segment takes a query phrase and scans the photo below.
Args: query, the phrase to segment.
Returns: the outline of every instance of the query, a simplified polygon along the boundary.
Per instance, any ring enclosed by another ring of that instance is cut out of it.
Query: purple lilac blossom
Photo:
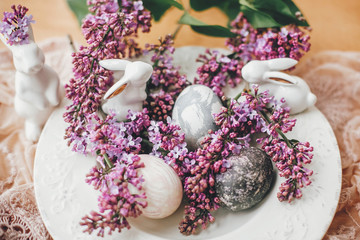
[[[86,152],[87,145],[85,140],[86,136],[86,125],[88,122],[87,116],[97,111],[100,106],[101,100],[103,95],[113,82],[112,72],[105,69],[99,66],[99,61],[103,59],[126,57],[130,57],[133,55],[139,55],[141,51],[132,37],[136,37],[139,29],[145,32],[149,31],[151,24],[151,17],[149,12],[144,9],[135,11],[132,1],[123,1],[124,5],[117,9],[113,0],[92,0],[87,2],[91,4],[90,9],[95,15],[88,15],[83,22],[82,29],[86,40],[89,45],[80,47],[78,52],[73,53],[73,68],[74,76],[66,86],[66,97],[72,101],[72,104],[66,107],[67,111],[64,115],[64,121],[70,124],[65,133],[65,138],[68,139],[68,145],[73,144],[74,150],[79,150]],[[115,13],[115,9],[120,10]]]
[[[231,24],[233,33],[237,34],[237,36],[233,38],[229,38],[226,42],[227,47],[236,54],[239,59],[245,63],[253,59],[262,60],[277,58],[289,57],[298,60],[310,49],[309,36],[307,33],[307,28],[301,28],[294,25],[289,25],[278,28],[264,28],[254,29],[241,12]]]
[[[145,32],[149,30],[150,14],[144,9],[141,1],[121,0],[122,5],[118,6],[115,1],[103,0],[89,0],[93,14],[83,21],[83,32],[89,46],[80,48],[78,53],[74,53],[74,78],[67,87],[67,96],[74,101],[63,118],[72,125],[67,130],[66,137],[75,150],[83,153],[90,152],[97,157],[100,167],[93,167],[85,180],[101,193],[99,200],[99,212],[94,211],[83,218],[81,224],[86,227],[85,231],[90,233],[97,229],[99,236],[104,236],[106,228],[110,233],[115,230],[120,231],[124,228],[131,228],[126,217],[137,217],[141,212],[141,207],[146,207],[145,195],[142,191],[142,177],[137,175],[136,169],[144,167],[139,161],[138,153],[152,154],[161,158],[175,170],[181,179],[184,187],[184,194],[188,201],[185,207],[184,217],[179,228],[181,232],[187,235],[197,233],[197,225],[205,229],[209,223],[216,221],[211,213],[219,208],[219,200],[214,189],[215,175],[226,171],[231,165],[227,159],[230,155],[239,153],[241,149],[250,145],[251,137],[257,133],[266,133],[266,136],[257,139],[264,149],[272,158],[282,177],[287,180],[281,184],[278,196],[280,201],[290,200],[301,197],[301,188],[311,183],[312,171],[303,166],[311,162],[313,148],[308,144],[288,140],[283,134],[291,130],[295,124],[295,120],[289,118],[289,109],[283,107],[283,102],[277,102],[266,93],[259,94],[255,86],[254,94],[243,93],[245,100],[241,102],[223,99],[225,105],[219,113],[215,115],[215,121],[220,129],[216,131],[209,131],[202,143],[202,147],[192,152],[188,151],[181,129],[171,121],[170,115],[177,96],[188,84],[185,76],[180,74],[178,67],[173,66],[171,55],[174,51],[173,40],[170,34],[160,41],[160,45],[147,45],[147,52],[153,52],[152,60],[154,71],[148,90],[153,90],[146,101],[142,112],[129,112],[126,122],[118,122],[112,113],[102,119],[97,114],[101,97],[112,82],[112,73],[100,67],[97,61],[101,59],[130,56],[141,52],[133,39],[140,28]],[[250,42],[257,43],[257,34],[245,20],[240,18],[236,20],[245,24],[237,30],[242,37],[237,38],[229,45],[236,54],[227,56],[209,52],[201,58],[204,63],[201,71],[203,84],[212,84],[212,88],[219,96],[223,96],[221,88],[227,84],[234,86],[240,82],[242,63],[239,58],[245,61],[252,59],[256,46]],[[258,40],[258,46],[264,48],[271,56],[272,50],[269,40],[275,38],[270,32]],[[283,44],[289,35],[288,29],[282,29],[279,35],[281,39],[277,44]],[[139,193],[129,192],[129,184],[138,189]]]
[[[64,115],[64,120],[70,124],[66,131],[65,137],[69,145],[73,144],[73,150],[83,153],[90,153],[96,156],[99,167],[94,167],[90,172],[86,180],[102,193],[99,199],[99,213],[93,212],[83,218],[81,224],[87,227],[85,231],[90,233],[94,230],[98,231],[98,236],[104,236],[105,229],[109,227],[109,234],[115,230],[121,231],[121,229],[130,227],[126,219],[128,217],[135,217],[142,213],[139,207],[146,207],[145,193],[136,194],[129,191],[128,184],[132,185],[139,190],[141,190],[142,177],[137,175],[137,168],[144,167],[139,162],[138,154],[142,147],[142,139],[139,134],[150,125],[147,110],[137,113],[129,112],[128,116],[129,122],[117,122],[112,113],[104,118],[99,117],[98,112],[103,95],[113,82],[112,73],[99,66],[99,61],[103,59],[136,56],[141,52],[133,38],[140,29],[144,32],[148,32],[151,25],[150,13],[141,7],[141,3],[137,2],[136,8],[131,1],[123,1],[124,5],[119,7],[115,1],[99,0],[89,0],[90,10],[94,15],[89,15],[83,20],[82,30],[88,45],[80,47],[78,52],[73,53],[73,68],[74,76],[66,87],[66,97],[73,101],[71,105],[66,107],[67,111]]]
[[[248,62],[252,60],[264,60],[276,58],[282,58],[289,57],[298,60],[310,49],[309,36],[306,31],[306,28],[301,28],[294,25],[290,25],[279,28],[270,28],[254,29],[244,16],[241,12],[231,24],[231,31],[237,35],[226,40],[226,46],[233,52],[227,56],[216,51],[207,50],[204,54],[199,56],[198,61],[202,63],[202,66],[198,68],[197,72],[199,77],[195,79],[195,83],[202,84],[209,87],[220,97],[224,96],[223,88],[227,85],[233,88],[237,86],[242,81],[241,72],[242,67]]]
[[[180,225],[179,229],[184,234],[189,235],[197,232],[197,227],[201,225],[204,230],[209,224],[215,220],[211,213],[220,207],[214,188],[215,175],[220,172],[224,172],[232,165],[225,159],[234,154],[238,154],[241,148],[249,147],[251,138],[255,138],[265,151],[272,159],[279,171],[279,175],[286,179],[279,188],[278,199],[282,201],[291,201],[302,196],[301,188],[311,183],[312,170],[306,169],[305,164],[311,163],[313,149],[308,142],[303,143],[287,139],[284,133],[292,130],[295,125],[296,119],[290,119],[289,109],[283,107],[284,102],[278,102],[266,92],[259,94],[257,86],[253,86],[253,93],[243,92],[244,99],[240,101],[233,99],[227,101],[221,112],[215,115],[215,122],[220,128],[216,132],[210,131],[207,137],[202,141],[202,147],[193,152],[189,152],[187,158],[191,160],[191,166],[189,160],[182,162],[190,168],[190,172],[183,177],[184,193],[189,202],[185,207],[185,216]]]
[[[161,158],[169,165],[174,169],[177,174],[181,177],[186,173],[186,168],[183,167],[183,162],[187,156],[188,150],[186,147],[185,137],[183,133],[180,132],[180,127],[172,122],[171,118],[167,116],[166,122],[160,121],[156,122],[152,120],[148,129],[148,137],[149,141],[153,144],[152,152],[150,154],[157,156]]]
[[[32,15],[26,15],[29,9],[24,6],[20,5],[16,6],[12,5],[13,12],[4,12],[4,16],[0,25],[0,32],[6,40],[7,44],[12,45],[17,44],[21,45],[29,43],[29,28],[31,28],[31,24],[36,22],[32,19]]]
[[[141,208],[145,208],[147,205],[145,193],[142,190],[142,184],[143,180],[142,176],[138,176],[137,169],[144,167],[144,163],[140,163],[140,157],[136,155],[130,154],[124,156],[114,163],[114,167],[109,170],[105,173],[95,167],[91,171],[87,176],[87,182],[92,185],[101,192],[98,200],[99,212],[92,211],[91,213],[83,217],[80,223],[81,225],[86,227],[85,232],[93,233],[91,232],[96,231],[98,236],[104,237],[105,229],[109,229],[108,233],[110,234],[117,229],[119,233],[123,228],[131,228],[126,218],[133,217],[138,217],[141,213]],[[134,193],[130,190],[129,185],[132,185],[140,193]]]
[[[146,54],[152,53],[151,61],[153,62],[154,71],[148,83],[147,88],[152,90],[159,89],[159,91],[150,93],[144,103],[144,106],[149,109],[149,114],[153,120],[166,121],[167,117],[172,115],[172,110],[177,97],[183,89],[189,85],[185,75],[181,75],[179,71],[180,67],[175,67],[173,64],[173,59],[172,55],[176,49],[173,46],[174,43],[172,35],[166,35],[165,37],[159,39],[160,44],[146,44]]]
[[[109,234],[116,229],[120,232],[124,228],[131,228],[126,218],[139,216],[142,208],[146,207],[146,196],[142,189],[143,178],[137,174],[137,169],[145,166],[140,161],[138,154],[141,150],[141,146],[142,138],[138,135],[150,126],[150,121],[145,108],[142,112],[133,112],[129,111],[127,118],[132,121],[123,122],[119,122],[115,119],[113,114],[109,114],[105,119],[101,119],[95,112],[87,117],[91,120],[86,127],[87,135],[87,144],[90,152],[95,155],[100,167],[93,167],[85,180],[89,184],[93,185],[95,189],[100,191],[101,194],[98,200],[99,212],[94,211],[82,218],[81,225],[86,226],[85,232],[98,231],[98,236],[104,236],[105,229],[109,227]],[[129,184],[138,190],[137,192],[130,191]]]
[[[209,87],[220,97],[225,96],[222,90],[227,84],[231,87],[235,87],[242,81],[241,74],[241,69],[243,66],[243,62],[228,57],[223,54],[221,54],[217,51],[210,51],[208,48],[204,54],[200,55],[197,61],[202,63],[201,67],[198,68],[197,71],[199,78],[195,78],[194,81],[195,83],[205,85]]]

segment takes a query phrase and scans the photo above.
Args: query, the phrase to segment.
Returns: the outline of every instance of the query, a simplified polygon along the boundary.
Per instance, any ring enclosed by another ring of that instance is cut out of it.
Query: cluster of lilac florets
[[[173,122],[169,116],[165,121],[151,121],[150,127],[148,129],[148,136],[149,140],[153,145],[152,149],[150,154],[158,157],[163,159],[165,163],[166,163],[172,167],[181,179],[188,170],[184,167],[184,162],[186,166],[188,150],[186,146],[185,137],[184,133],[182,133],[180,127]]]
[[[13,12],[4,12],[4,16],[0,25],[0,34],[2,34],[6,41],[9,45],[20,44],[20,45],[29,43],[29,28],[31,27],[31,23],[35,23],[36,22],[32,19],[32,15],[26,15],[29,9],[24,6],[18,5],[19,6],[12,5]]]
[[[79,51],[73,54],[73,66],[74,78],[70,80],[69,84],[65,86],[68,98],[72,100],[72,104],[67,107],[67,111],[64,115],[65,121],[71,124],[66,131],[65,138],[69,140],[69,144],[73,142],[76,149],[79,144],[83,144],[84,135],[86,132],[87,116],[97,111],[100,105],[102,96],[113,82],[112,72],[104,69],[99,65],[99,61],[103,59],[125,57],[129,57],[140,54],[140,50],[133,38],[137,36],[137,33],[141,28],[143,32],[148,32],[151,25],[151,21],[150,13],[143,8],[141,1],[123,1],[124,5],[120,8],[113,0],[92,0],[87,3],[91,4],[90,10],[94,15],[89,14],[83,21],[82,29],[86,40],[89,45],[80,47]]]
[[[98,200],[99,212],[94,211],[83,218],[80,224],[88,227],[84,230],[90,233],[95,230],[98,230],[98,235],[103,237],[105,228],[109,228],[109,234],[116,229],[120,232],[124,228],[131,228],[126,218],[131,217],[138,217],[141,213],[141,208],[147,207],[146,196],[142,189],[143,177],[138,175],[137,169],[145,166],[140,161],[138,154],[142,149],[140,133],[150,125],[150,121],[145,108],[142,112],[129,112],[127,118],[131,121],[123,122],[118,122],[111,113],[105,119],[101,119],[96,113],[89,115],[90,122],[87,126],[86,148],[94,155],[97,156],[97,162],[101,167],[94,167],[87,176],[86,182],[94,186],[101,194]],[[129,189],[137,189],[136,193]]]
[[[190,84],[185,75],[180,74],[179,69],[181,68],[173,66],[173,59],[172,55],[175,51],[173,37],[172,35],[166,35],[165,37],[159,39],[159,44],[147,44],[145,54],[153,54],[151,58],[154,70],[150,80],[148,82],[147,89],[158,90],[151,93],[150,92],[143,106],[147,108],[152,119],[164,121],[172,114],[172,110],[178,95],[185,88]]]
[[[239,154],[240,150],[250,146],[251,134],[261,132],[265,123],[257,108],[253,108],[248,102],[239,102],[235,99],[227,100],[223,97],[227,105],[221,108],[221,112],[215,115],[215,122],[219,129],[215,131],[210,130],[207,136],[203,139],[201,148],[188,154],[188,158],[191,159],[192,164],[189,171],[184,180],[184,192],[188,199],[189,204],[185,206],[185,217],[182,221],[179,228],[181,232],[187,235],[195,233],[200,224],[204,230],[214,219],[211,212],[217,210],[220,206],[220,202],[215,190],[215,179],[217,174],[223,173],[231,166],[227,159],[230,155]]]
[[[277,196],[280,201],[286,201],[291,202],[294,198],[298,199],[302,197],[301,187],[302,188],[311,184],[310,175],[311,177],[314,172],[303,165],[311,163],[313,148],[308,141],[303,143],[295,141],[296,142],[291,141],[288,143],[284,142],[286,141],[275,139],[270,140],[272,141],[268,140],[263,143],[263,148],[265,151],[272,159],[279,171],[279,176],[286,178],[285,182],[281,183]]]
[[[173,64],[173,59],[172,54],[174,53],[175,49],[173,45],[174,43],[173,36],[169,34],[164,37],[159,39],[159,44],[147,44],[145,54],[152,53],[151,61],[153,62],[153,66],[154,70],[149,83],[149,88],[154,89],[161,89],[167,92],[174,92],[178,94],[180,92],[189,84],[187,80],[185,75],[181,75],[179,71],[180,67],[175,67]]]
[[[168,118],[167,117],[171,116],[172,111],[175,103],[174,99],[176,98],[176,93],[174,92],[166,92],[162,89],[157,92],[150,93],[144,103],[144,107],[148,108],[150,110],[149,114],[151,118],[155,120],[163,121]]]
[[[232,28],[232,32],[236,34],[234,38],[229,38],[226,42],[227,47],[241,59],[246,63],[252,59],[263,60],[288,57],[298,60],[302,57],[305,52],[309,51],[310,47],[309,38],[305,28],[300,28],[295,25],[289,25],[279,28],[266,28],[254,29],[241,12],[231,24]]]
[[[70,124],[66,131],[65,136],[74,151],[85,153],[91,153],[96,156],[100,167],[94,167],[87,177],[87,182],[92,185],[102,193],[99,199],[99,212],[94,212],[84,217],[81,224],[87,227],[86,231],[91,232],[97,229],[98,235],[103,236],[105,229],[109,227],[109,232],[130,227],[126,219],[128,217],[135,217],[141,214],[141,207],[146,207],[145,194],[140,192],[142,188],[142,177],[137,175],[137,169],[143,167],[137,154],[143,149],[143,142],[140,134],[150,123],[147,110],[139,113],[129,113],[127,122],[118,122],[112,113],[103,119],[97,115],[103,95],[113,82],[112,72],[104,69],[99,65],[99,61],[103,59],[126,57],[142,54],[134,39],[139,31],[148,32],[151,25],[150,13],[142,7],[142,1],[123,1],[121,8],[115,0],[90,0],[89,4],[91,13],[83,20],[82,31],[89,46],[81,46],[78,52],[73,53],[73,68],[74,76],[66,87],[66,96],[73,101],[64,115],[64,120]],[[129,192],[129,184],[140,191],[138,193]]]
[[[204,64],[198,69],[199,77],[196,82],[210,87],[218,95],[222,97],[224,107],[213,117],[218,129],[209,131],[198,149],[189,152],[181,128],[171,120],[171,113],[178,94],[190,84],[173,64],[173,39],[171,35],[161,38],[159,44],[149,44],[143,53],[134,40],[140,28],[147,33],[151,25],[150,13],[143,8],[142,1],[87,0],[93,15],[88,16],[83,23],[82,30],[89,46],[80,48],[78,52],[73,54],[74,77],[66,87],[67,97],[73,101],[64,115],[64,120],[70,124],[65,135],[74,151],[95,155],[99,166],[92,168],[85,180],[101,193],[99,199],[99,212],[94,211],[84,217],[81,223],[89,233],[97,230],[98,236],[104,236],[106,228],[111,233],[116,230],[120,231],[125,228],[131,228],[126,218],[140,216],[142,208],[147,207],[146,194],[142,188],[143,179],[136,170],[145,166],[140,160],[139,154],[150,154],[161,158],[175,170],[182,182],[186,201],[183,219],[179,225],[180,232],[187,235],[196,233],[200,225],[203,229],[216,220],[211,213],[220,207],[220,201],[216,194],[215,187],[216,174],[225,172],[232,165],[226,160],[229,156],[239,153],[242,148],[249,147],[254,137],[272,159],[280,174],[286,181],[281,184],[278,199],[282,201],[301,197],[301,188],[311,183],[310,178],[312,171],[303,166],[311,162],[313,148],[309,144],[287,139],[284,133],[291,131],[295,124],[295,120],[289,118],[289,110],[282,101],[278,102],[266,93],[258,93],[257,87],[242,93],[242,99],[226,99],[222,89],[227,85],[234,87],[241,82],[241,69],[246,62],[254,58],[258,59],[280,57],[274,54],[274,49],[284,47],[286,55],[295,58],[300,56],[298,49],[306,50],[307,39],[297,30],[282,30],[272,32],[275,36],[264,30],[254,30],[241,14],[234,22],[232,31],[239,36],[226,41],[233,53],[227,56],[208,51],[198,59]],[[114,113],[103,117],[100,108],[101,98],[113,81],[111,72],[106,70],[99,65],[99,61],[103,59],[137,56],[142,53],[153,54],[151,59],[154,71],[147,85],[148,96],[144,103],[144,109],[140,112],[129,111],[126,122],[116,120]],[[261,51],[268,51],[261,55]]]
[[[223,91],[223,87],[227,85],[234,87],[242,81],[241,74],[242,67],[248,62],[252,60],[266,60],[276,58],[280,58],[289,57],[298,60],[310,49],[309,36],[304,28],[300,28],[294,25],[290,25],[279,28],[272,28],[254,29],[241,12],[231,24],[231,31],[237,35],[226,40],[226,45],[231,51],[231,55],[226,55],[222,54],[217,51],[207,51],[205,55],[200,55],[198,61],[204,63],[198,70],[199,77],[195,81],[200,84],[208,86],[220,97],[224,95]]]
[[[188,200],[188,205],[185,206],[185,217],[182,221],[179,228],[181,232],[188,235],[195,233],[200,225],[204,228],[215,219],[210,213],[219,208],[219,200],[215,191],[215,178],[216,174],[225,172],[231,166],[227,159],[230,155],[238,155],[241,149],[249,147],[252,140],[256,140],[270,157],[279,171],[279,175],[287,180],[279,187],[278,197],[280,201],[291,201],[302,196],[301,188],[311,183],[309,178],[313,172],[304,166],[311,162],[313,149],[308,142],[303,143],[287,139],[284,133],[291,131],[295,125],[296,119],[290,119],[289,113],[290,109],[284,106],[284,102],[278,102],[266,92],[258,93],[258,89],[255,85],[250,92],[243,92],[241,100],[236,99],[226,100],[221,112],[215,115],[215,123],[220,128],[216,131],[210,131],[203,141],[201,148],[188,154],[191,164],[190,171],[184,176],[184,192]]]
[[[144,167],[144,163],[140,163],[140,158],[138,155],[128,154],[123,154],[122,158],[113,163],[113,167],[104,172],[105,169],[94,167],[87,176],[86,181],[100,191],[101,194],[98,199],[99,212],[93,211],[88,215],[84,216],[80,224],[86,227],[85,232],[91,233],[94,231],[98,230],[97,235],[103,237],[104,235],[105,229],[109,229],[108,233],[110,234],[117,229],[120,233],[123,228],[131,228],[126,218],[133,217],[138,217],[141,213],[141,208],[145,208],[147,205],[145,193],[142,190],[142,182],[144,181],[140,175],[139,177],[137,169]],[[130,189],[137,189],[138,193],[134,193],[134,191],[130,191]],[[133,188],[129,188],[131,184]]]
[[[267,92],[259,93],[255,87],[254,94],[244,93],[246,100],[249,104],[258,108],[257,112],[260,114],[266,124],[262,128],[261,132],[267,133],[265,137],[261,137],[255,140],[261,145],[263,150],[270,156],[276,167],[279,171],[279,176],[286,179],[279,188],[278,197],[279,201],[286,201],[290,202],[295,198],[301,198],[302,194],[300,189],[312,183],[310,177],[313,173],[313,171],[306,168],[305,165],[311,163],[313,148],[309,142],[299,142],[299,141],[287,138],[284,133],[291,131],[295,125],[297,119],[290,119],[289,113],[290,109],[283,106],[284,102],[279,102],[268,96]]]
[[[197,61],[203,63],[197,70],[198,75],[199,73],[199,78],[195,78],[195,83],[205,85],[209,87],[220,97],[224,96],[223,89],[226,85],[228,85],[233,88],[237,86],[242,80],[241,75],[241,70],[243,66],[243,62],[225,55],[219,53],[219,51],[213,50],[215,51],[206,50],[205,54],[199,55]]]

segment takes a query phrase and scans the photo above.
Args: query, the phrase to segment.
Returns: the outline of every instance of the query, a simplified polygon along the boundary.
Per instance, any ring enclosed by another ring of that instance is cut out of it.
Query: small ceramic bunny
[[[15,79],[15,93],[14,104],[15,110],[21,117],[25,118],[25,130],[26,138],[34,142],[38,140],[43,126],[51,113],[54,107],[58,105],[60,101],[60,97],[59,78],[56,72],[44,63],[45,59],[42,51],[34,41],[34,37],[32,31],[31,26],[29,26],[28,34],[29,34],[29,44],[19,44],[9,45],[4,37],[0,33],[0,38],[7,47],[11,50],[13,57],[13,62],[16,70]]]
[[[242,69],[242,73],[243,79],[250,83],[257,84],[259,85],[259,91],[262,92],[269,89],[269,94],[274,96],[278,100],[284,98],[287,104],[291,109],[290,114],[297,114],[314,105],[317,99],[315,95],[311,92],[309,87],[303,79],[278,71],[287,69],[296,65],[297,61],[290,58],[278,58],[280,59],[263,60],[265,61],[253,60],[246,64]]]
[[[106,69],[114,71],[125,71],[123,77],[117,82],[108,90],[104,96],[104,102],[102,105],[102,109],[105,113],[109,114],[110,111],[114,111],[117,119],[120,121],[126,120],[126,116],[128,113],[129,108],[134,111],[141,111],[142,109],[143,101],[146,99],[147,95],[145,91],[146,87],[146,83],[151,76],[153,69],[151,65],[144,62],[139,61],[131,62],[126,60],[118,59],[109,59],[100,61],[100,65]]]

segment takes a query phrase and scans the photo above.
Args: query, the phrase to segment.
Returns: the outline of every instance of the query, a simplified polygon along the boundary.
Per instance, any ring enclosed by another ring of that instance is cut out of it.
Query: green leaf
[[[157,2],[166,3],[170,4],[170,5],[175,7],[179,9],[180,10],[184,10],[184,7],[178,2],[174,0],[152,0],[150,1]]]
[[[80,26],[82,23],[83,18],[89,13],[87,3],[86,5],[86,0],[66,0],[68,5],[72,11],[75,15],[79,23]]]
[[[228,16],[229,20],[232,20],[236,18],[236,17],[239,13],[240,9],[240,5],[238,0],[190,0],[190,7],[196,11],[201,11],[206,10],[212,7],[216,7],[220,9],[222,11]]]
[[[284,26],[290,24],[295,24],[299,26],[309,26],[306,21],[301,21],[296,17],[296,13],[300,11],[294,3],[290,0],[271,0],[273,1],[265,0],[239,0],[241,6],[241,10],[244,14],[253,27],[257,28],[278,27]]]
[[[290,0],[283,0],[288,6],[293,15],[295,16],[297,12],[300,12],[301,13],[300,9],[295,5],[295,3]],[[309,26],[309,24],[306,20],[302,21],[300,21],[297,19],[299,22],[298,21],[297,25],[302,26]]]
[[[281,27],[282,25],[275,21],[269,14],[259,11],[256,10],[256,9],[249,7],[245,5],[241,5],[241,10],[246,18],[254,28],[260,28],[277,27]]]
[[[212,7],[217,7],[222,1],[226,1],[224,0],[190,0],[190,4],[191,8],[195,10],[196,11],[202,11],[208,9]]]
[[[220,5],[220,9],[228,16],[230,21],[234,20],[238,15],[240,11],[240,5],[238,0],[233,0],[229,1],[225,1],[221,7]]]
[[[173,6],[181,10],[185,9],[184,8],[180,3],[174,0],[143,0],[144,7],[150,11],[155,21],[159,21],[163,15],[169,8]]]
[[[187,12],[186,11],[179,21],[180,24],[189,25],[195,31],[202,34],[215,37],[233,37],[236,35],[229,30],[229,29],[219,25],[209,25],[193,17]]]

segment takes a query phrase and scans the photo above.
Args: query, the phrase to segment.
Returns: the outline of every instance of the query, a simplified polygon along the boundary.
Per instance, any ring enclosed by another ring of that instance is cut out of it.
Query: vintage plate
[[[303,141],[309,141],[315,148],[313,162],[308,166],[315,171],[312,177],[313,184],[303,189],[303,198],[290,204],[278,201],[276,195],[279,185],[284,179],[277,177],[271,190],[265,199],[254,208],[243,212],[234,213],[221,209],[215,213],[216,221],[198,235],[186,237],[179,233],[178,224],[182,217],[182,208],[168,218],[159,220],[153,220],[142,217],[130,220],[133,229],[107,235],[104,239],[132,240],[183,239],[233,239],[237,238],[248,239],[293,239],[321,239],[326,232],[334,216],[339,198],[341,186],[341,163],[339,151],[335,136],[327,120],[315,106],[296,116],[298,120],[295,129],[288,136]],[[94,232],[92,235],[83,232],[83,228],[79,225],[81,218],[92,210],[97,210],[97,192],[84,181],[86,174],[95,163],[94,158],[72,152],[63,139],[64,132],[66,127],[62,117],[66,103],[63,103],[50,117],[41,135],[36,153],[34,175],[35,192],[38,205],[41,215],[48,230],[55,240],[72,239],[99,239]],[[199,52],[204,52],[204,48],[198,47],[183,47],[176,50],[175,60],[190,77],[195,76],[196,66],[194,61]]]

